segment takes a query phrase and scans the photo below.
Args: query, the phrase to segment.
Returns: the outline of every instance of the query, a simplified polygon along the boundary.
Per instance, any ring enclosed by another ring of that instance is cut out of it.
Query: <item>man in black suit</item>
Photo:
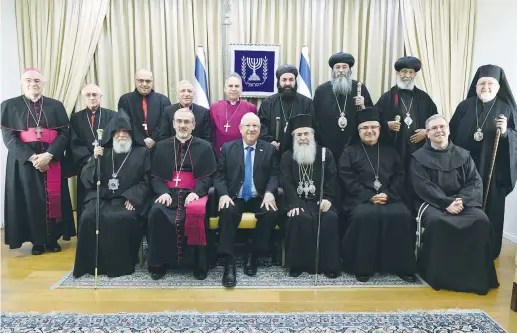
[[[136,89],[132,92],[122,95],[119,100],[118,105],[118,110],[122,109],[127,113],[131,120],[133,131],[133,135],[137,138],[142,138],[149,149],[153,147],[156,141],[160,140],[160,121],[164,108],[171,105],[170,101],[166,96],[156,92],[153,89],[153,74],[150,70],[144,69],[139,69],[135,75],[135,83]]]
[[[192,135],[201,139],[211,142],[211,130],[209,109],[203,107],[197,104],[193,103],[195,93],[194,90],[194,86],[188,80],[183,80],[179,82],[176,90],[177,98],[179,102],[173,105],[165,107],[161,118],[160,127],[160,140],[167,139],[176,135],[173,124],[175,111],[182,108],[187,108],[191,110],[195,117],[195,126],[193,130]]]
[[[234,287],[236,283],[236,271],[234,261],[234,238],[243,212],[255,212],[257,219],[257,224],[253,236],[252,246],[244,266],[244,273],[249,276],[257,275],[257,257],[265,252],[268,248],[270,236],[276,222],[277,214],[277,207],[274,195],[277,191],[279,184],[278,176],[279,170],[275,147],[262,140],[258,140],[260,133],[260,119],[253,113],[247,113],[242,118],[239,126],[242,138],[226,143],[222,147],[218,162],[218,172],[214,182],[217,192],[220,196],[219,203],[220,216],[219,220],[220,232],[219,247],[218,252],[225,255],[225,268],[222,281],[224,287]]]

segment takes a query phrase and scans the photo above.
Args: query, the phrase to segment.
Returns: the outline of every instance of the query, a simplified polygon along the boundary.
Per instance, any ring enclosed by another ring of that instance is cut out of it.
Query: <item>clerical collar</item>
[[[226,101],[228,102],[232,105],[236,105],[240,100],[240,97],[237,101],[233,102],[229,100]]]
[[[193,137],[192,134],[190,137],[183,142],[175,136],[175,140],[181,144],[185,144],[189,142]]]
[[[32,101],[34,100],[32,98],[27,96],[28,95],[23,95],[23,97],[29,100],[29,102],[36,104],[41,103],[42,97],[42,95],[40,95],[36,101]]]
[[[94,111],[89,108],[87,108],[87,111],[90,113],[97,113],[97,111],[99,111],[101,109],[100,106]]]
[[[440,148],[436,147],[430,140],[430,145],[434,150],[439,151],[444,151],[448,149],[450,144],[449,142],[448,145],[444,148]]]
[[[187,108],[192,111],[193,110],[193,106],[194,104],[192,103],[188,106],[183,105],[182,103],[178,103],[181,108]]]

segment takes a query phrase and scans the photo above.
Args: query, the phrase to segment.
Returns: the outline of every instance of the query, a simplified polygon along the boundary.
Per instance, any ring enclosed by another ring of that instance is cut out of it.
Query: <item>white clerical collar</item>
[[[243,146],[246,151],[247,147],[252,147],[255,151],[256,149],[257,142],[254,143],[256,144],[251,145],[247,145],[245,141],[243,139]]]
[[[232,105],[236,105],[240,100],[239,98],[238,100],[234,102],[229,100],[226,100]]]
[[[191,140],[193,136],[191,135],[190,137],[184,140],[181,139],[176,136],[175,135],[175,139],[179,141],[179,142],[183,144],[190,140],[190,138]]]

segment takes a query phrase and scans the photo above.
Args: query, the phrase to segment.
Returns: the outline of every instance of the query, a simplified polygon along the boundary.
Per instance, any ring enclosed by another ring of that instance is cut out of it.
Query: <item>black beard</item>
[[[297,85],[294,86],[289,89],[287,89],[283,87],[278,86],[278,93],[282,96],[280,97],[288,98],[292,98],[296,95],[297,89]]]

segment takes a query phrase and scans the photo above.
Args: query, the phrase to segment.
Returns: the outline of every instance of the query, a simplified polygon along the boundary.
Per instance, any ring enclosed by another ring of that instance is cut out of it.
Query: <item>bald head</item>
[[[178,102],[184,107],[189,107],[193,102],[193,98],[195,93],[193,84],[187,80],[183,80],[178,83],[176,91],[177,95]]]
[[[81,91],[82,93],[83,100],[88,109],[95,111],[100,107],[102,99],[102,92],[99,86],[95,84],[91,83],[84,86]]]
[[[24,95],[31,99],[31,100],[35,100],[39,99],[42,93],[45,83],[43,75],[37,70],[27,70],[22,74],[21,79],[21,84]]]
[[[137,90],[140,94],[144,96],[148,95],[151,91],[153,87],[153,74],[150,70],[141,68],[135,74],[135,85]]]

